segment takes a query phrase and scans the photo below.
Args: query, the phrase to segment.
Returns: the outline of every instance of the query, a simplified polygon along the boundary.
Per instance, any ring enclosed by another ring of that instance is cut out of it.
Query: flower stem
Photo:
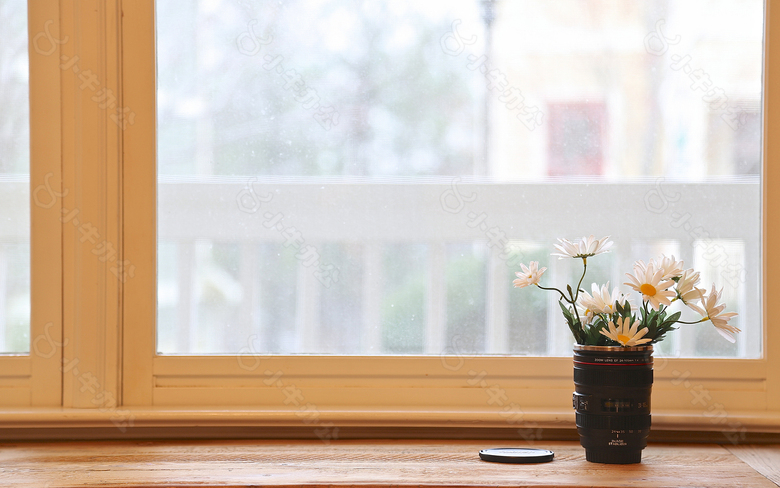
[[[576,299],[577,300],[581,285],[587,270],[587,257],[582,257],[583,263],[583,273],[578,283],[575,295],[573,298],[576,303]]]
[[[577,306],[576,304],[582,282],[586,273],[587,267],[587,257],[582,257],[583,263],[583,272],[578,284],[576,291],[572,297],[571,303],[573,304],[574,311],[578,321],[582,326],[582,322],[579,316]]]
[[[571,302],[565,295],[562,291],[556,288],[552,287],[553,288],[544,287],[536,283],[536,286],[540,288],[541,289],[551,291],[556,291],[561,294],[562,298],[568,302],[572,303]]]
[[[678,321],[675,323],[686,324],[695,324],[707,321],[709,319],[708,315],[707,317],[703,317],[703,318],[697,321],[693,322]]]

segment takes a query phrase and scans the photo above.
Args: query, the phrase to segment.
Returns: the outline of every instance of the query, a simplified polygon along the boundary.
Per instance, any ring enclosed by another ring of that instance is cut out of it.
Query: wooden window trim
[[[571,364],[568,358],[480,357],[464,358],[416,357],[352,357],[292,356],[261,357],[262,366],[250,372],[237,367],[241,357],[156,357],[153,325],[156,276],[153,266],[144,266],[125,288],[124,323],[136,326],[125,326],[125,404],[146,408],[200,408],[217,402],[226,412],[242,406],[252,408],[260,418],[270,419],[280,411],[281,392],[263,384],[263,371],[284,370],[287,383],[296,385],[323,411],[339,412],[346,418],[361,418],[369,414],[374,422],[398,423],[398,411],[410,418],[430,418],[436,413],[453,419],[470,411],[498,419],[497,410],[480,388],[468,388],[469,371],[487,371],[501,381],[501,387],[525,401],[524,409],[550,422],[550,415],[564,415],[571,395]],[[669,360],[664,369],[658,367],[654,392],[654,412],[658,418],[669,418],[668,425],[707,428],[713,424],[682,388],[676,388],[672,380],[688,370],[696,383],[714,392],[730,414],[763,417],[764,427],[777,423],[780,377],[780,331],[774,314],[764,312],[765,358],[753,360]],[[153,124],[142,124],[125,133],[124,175],[125,179],[125,253],[133,262],[154,263],[157,242],[152,224],[156,219],[155,186],[155,132]],[[132,36],[135,46],[131,53],[125,50],[125,98],[145,120],[154,120],[154,8],[151,0],[125,5],[123,34]],[[780,137],[780,109],[768,103],[780,90],[780,40],[770,36],[770,24],[780,26],[780,12],[767,9],[767,24],[764,161],[771,161],[780,147]],[[780,215],[777,187],[780,182],[770,164],[765,164],[763,220],[764,277],[779,275],[777,251],[780,234],[774,215]],[[443,362],[463,359],[468,365],[449,372]],[[763,287],[766,298],[780,289],[766,278]],[[288,409],[284,417],[292,418],[294,413]]]
[[[80,208],[84,217],[100,224],[103,235],[119,246],[123,261],[135,264],[134,277],[123,284],[114,278],[107,264],[96,264],[90,248],[77,246],[78,230],[56,222],[52,227],[50,214],[33,208],[34,256],[51,260],[45,266],[33,265],[33,294],[49,301],[47,306],[34,305],[33,338],[42,334],[45,323],[62,324],[63,353],[40,363],[55,377],[29,405],[60,405],[59,410],[32,409],[22,404],[2,417],[7,422],[48,418],[70,426],[80,422],[110,422],[117,409],[96,404],[77,376],[59,371],[62,359],[78,359],[106,391],[115,393],[119,408],[132,411],[137,421],[157,425],[215,425],[233,420],[254,425],[302,422],[278,390],[263,384],[265,370],[284,369],[287,381],[300,387],[326,417],[356,425],[509,425],[483,389],[468,384],[468,371],[488,371],[511,394],[523,399],[524,421],[538,421],[548,426],[572,426],[570,358],[473,357],[267,357],[253,372],[237,367],[240,357],[176,358],[155,356],[156,252],[156,176],[154,1],[79,2],[75,0],[48,0],[30,8],[31,25],[59,18],[61,36],[71,35],[73,42],[58,47],[63,56],[78,55],[98,73],[104,86],[115,89],[121,106],[131,107],[136,121],[123,132],[76,87],[78,78],[67,76],[50,57],[47,65],[59,88],[33,80],[34,102],[58,108],[60,116],[44,123],[35,115],[32,186],[36,187],[49,172],[62,181],[61,189],[74,189],[60,204],[66,208]],[[719,429],[698,405],[692,405],[685,390],[674,388],[673,380],[687,370],[695,383],[717,394],[732,419],[753,430],[780,430],[780,318],[764,309],[764,358],[753,360],[671,360],[657,367],[655,418],[668,428]],[[773,38],[771,26],[780,26],[780,8],[767,2],[764,109],[763,268],[763,305],[780,292],[780,285],[767,278],[780,275],[780,171],[768,163],[780,156],[780,104],[769,103],[780,94],[780,35]],[[44,246],[41,231],[43,235],[55,238]],[[51,279],[61,268],[62,280]],[[32,377],[41,376],[32,364]],[[434,374],[436,383],[425,380]]]
[[[0,408],[17,407],[27,408],[56,406],[61,404],[61,374],[59,370],[62,356],[62,228],[60,221],[61,200],[53,197],[51,192],[60,192],[62,179],[61,162],[61,139],[60,45],[48,43],[47,31],[54,39],[59,39],[59,24],[53,20],[59,18],[59,3],[53,0],[45,0],[38,2],[31,2],[28,7],[29,42],[30,146],[30,228],[31,282],[30,353],[25,355],[0,355]]]

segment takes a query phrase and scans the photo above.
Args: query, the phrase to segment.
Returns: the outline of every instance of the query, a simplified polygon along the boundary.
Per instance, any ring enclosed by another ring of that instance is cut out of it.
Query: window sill
[[[116,427],[129,428],[229,427],[303,427],[314,429],[321,425],[356,428],[367,427],[490,429],[574,429],[574,413],[570,408],[525,410],[519,422],[510,423],[500,408],[476,410],[362,409],[317,409],[304,413],[292,405],[288,409],[226,408],[180,408],[118,407],[114,409],[38,408],[0,408],[0,438],[7,429],[63,429]],[[706,412],[653,410],[653,430],[715,432],[736,431],[763,433],[780,433],[780,411],[753,411],[731,412],[718,423],[719,418],[705,416]]]
[[[548,442],[542,447],[554,450],[555,458],[550,463],[513,465],[482,462],[477,451],[489,447],[518,447],[516,442],[476,441],[412,441],[376,440],[323,442],[315,441],[256,441],[27,443],[16,445],[0,445],[3,462],[0,480],[18,487],[63,486],[255,486],[259,485],[294,486],[308,485],[327,486],[563,486],[567,487],[644,486],[772,487],[779,482],[780,445],[768,446],[673,445],[651,444],[643,451],[643,463],[631,465],[608,465],[587,463],[584,452],[577,442]]]

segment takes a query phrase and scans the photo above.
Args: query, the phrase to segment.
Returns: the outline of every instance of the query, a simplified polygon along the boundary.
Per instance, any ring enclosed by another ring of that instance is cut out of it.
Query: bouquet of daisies
[[[530,262],[528,266],[521,264],[522,272],[517,272],[514,287],[521,288],[531,285],[560,294],[559,304],[570,329],[578,344],[606,346],[633,346],[656,343],[662,340],[668,332],[676,329],[675,324],[692,324],[710,321],[721,335],[731,342],[735,342],[735,335],[741,330],[727,323],[737,314],[733,312],[724,312],[725,305],[720,303],[722,289],[717,291],[714,283],[710,292],[698,287],[700,280],[699,272],[683,268],[683,262],[665,256],[647,263],[637,261],[625,284],[641,295],[643,305],[635,308],[628,297],[615,288],[611,290],[608,283],[600,287],[593,282],[590,294],[581,288],[587,269],[587,258],[608,252],[613,243],[607,237],[596,240],[593,235],[574,242],[559,238],[555,247],[558,252],[551,254],[560,258],[582,258],[583,272],[576,289],[567,284],[566,291],[553,287],[543,287],[539,282],[547,268],[539,268],[539,262]],[[668,307],[678,300],[702,316],[696,322],[684,322],[680,320],[681,312],[668,313]]]

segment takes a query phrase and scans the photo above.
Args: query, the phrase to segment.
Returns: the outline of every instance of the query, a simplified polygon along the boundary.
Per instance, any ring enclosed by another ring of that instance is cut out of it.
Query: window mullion
[[[63,363],[63,406],[81,408],[109,408],[118,401],[119,301],[123,275],[119,213],[120,128],[115,115],[122,106],[119,85],[118,2],[68,0],[61,2],[61,33],[69,39],[61,47],[63,150],[62,166],[63,188],[61,224],[63,236],[63,305],[65,341]]]
[[[62,354],[62,241],[60,217],[61,202],[61,138],[60,45],[52,40],[63,40],[58,23],[54,19],[59,19],[59,0],[44,0],[28,4],[30,83],[30,232],[31,259],[30,382],[29,406],[60,406],[62,401],[62,383],[60,369]]]
[[[122,33],[124,41],[122,79],[123,99],[136,115],[136,123],[123,132],[123,225],[126,230],[123,243],[124,259],[137,264],[134,277],[124,284],[122,318],[123,322],[122,377],[123,404],[131,406],[150,406],[153,402],[153,360],[155,353],[156,295],[157,280],[156,267],[157,240],[156,235],[157,206],[156,183],[156,134],[155,93],[156,81],[154,21],[154,0],[136,0],[122,4]]]
[[[780,293],[780,283],[777,278],[780,274],[780,253],[777,249],[780,245],[780,179],[778,175],[777,162],[780,158],[780,105],[775,101],[780,95],[780,34],[780,5],[776,2],[766,3],[765,24],[764,93],[763,102],[764,126],[763,149],[763,214],[762,218],[763,256],[763,306],[764,356],[767,362],[767,403],[769,410],[780,411],[780,320],[777,312],[770,308]],[[773,32],[773,25],[779,32]],[[776,9],[770,8],[773,3]]]

